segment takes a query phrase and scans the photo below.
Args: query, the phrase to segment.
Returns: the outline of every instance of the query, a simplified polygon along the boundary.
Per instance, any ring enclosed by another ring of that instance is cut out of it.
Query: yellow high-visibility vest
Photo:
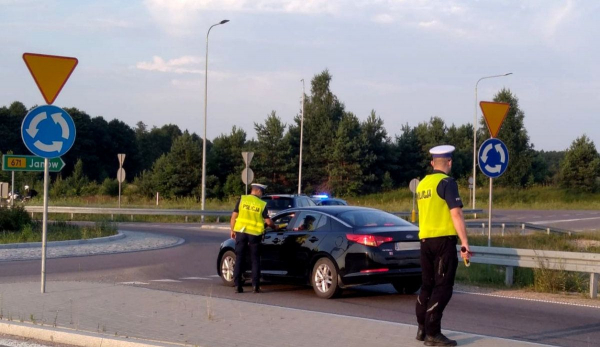
[[[245,195],[240,198],[239,211],[234,227],[234,232],[243,232],[254,235],[261,235],[264,231],[264,220],[262,216],[264,210],[266,206],[266,202],[253,195]]]
[[[417,198],[419,213],[419,239],[447,236],[457,235],[451,216],[449,208],[445,200],[440,197],[437,192],[437,187],[442,179],[449,177],[442,173],[435,173],[425,177],[417,186]]]

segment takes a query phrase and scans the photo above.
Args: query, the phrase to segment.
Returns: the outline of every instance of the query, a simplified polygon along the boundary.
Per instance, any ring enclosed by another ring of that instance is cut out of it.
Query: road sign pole
[[[249,177],[248,164],[246,164],[246,177],[245,190],[245,194],[248,195],[248,183]]]
[[[489,200],[488,221],[488,247],[491,247],[491,238],[492,218],[492,202],[493,180],[494,179],[490,178],[489,191]]]
[[[119,165],[119,169],[117,173],[117,178],[119,185],[118,206],[118,208],[121,208],[121,194],[122,182],[124,181],[125,177],[125,173],[123,169],[123,165],[126,155],[126,154],[121,153],[117,155],[118,157]]]
[[[415,192],[413,192],[412,210],[411,215],[411,222],[414,223],[416,222],[416,218],[415,203]]]
[[[12,178],[11,193],[11,207],[14,207],[14,192],[15,178],[15,174],[13,170],[12,174]]]
[[[41,281],[41,293],[45,293],[45,285],[46,263],[46,254],[47,232],[48,210],[48,192],[49,170],[49,162],[48,158],[45,158],[44,163],[44,188],[43,211],[42,238],[42,258]]]

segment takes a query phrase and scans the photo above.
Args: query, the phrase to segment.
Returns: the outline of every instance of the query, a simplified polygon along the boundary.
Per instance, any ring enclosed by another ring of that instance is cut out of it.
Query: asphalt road
[[[232,288],[221,285],[221,280],[216,276],[216,259],[220,244],[227,236],[227,231],[205,230],[190,224],[126,224],[120,225],[123,230],[144,231],[174,235],[185,239],[186,243],[177,247],[153,251],[71,258],[51,259],[47,263],[47,280],[72,280],[117,283],[133,282],[137,285],[155,289],[241,300],[279,306],[403,323],[416,324],[414,316],[415,295],[398,295],[390,285],[366,286],[346,290],[340,299],[326,300],[317,298],[311,287],[266,283],[262,285],[264,293],[258,295],[250,293],[234,294]],[[443,327],[452,330],[562,346],[595,346],[600,340],[600,309],[477,295],[456,292],[445,313]],[[18,261],[0,264],[0,283],[39,281],[40,261]]]

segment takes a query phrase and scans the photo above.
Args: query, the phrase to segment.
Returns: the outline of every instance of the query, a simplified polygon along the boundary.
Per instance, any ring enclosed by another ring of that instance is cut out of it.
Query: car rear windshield
[[[281,210],[293,207],[293,199],[289,197],[263,197],[263,200],[267,202],[267,209],[272,210]]]
[[[413,225],[406,221],[392,214],[383,211],[369,210],[364,211],[351,211],[340,214],[339,218],[353,226],[358,227],[385,227],[402,226]]]

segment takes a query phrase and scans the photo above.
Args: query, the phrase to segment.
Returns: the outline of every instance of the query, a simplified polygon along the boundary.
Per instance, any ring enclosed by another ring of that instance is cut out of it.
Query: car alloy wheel
[[[341,290],[338,285],[337,270],[335,266],[331,260],[327,258],[321,258],[314,265],[311,279],[311,283],[316,294],[322,298],[331,298],[339,294]]]
[[[321,264],[317,269],[315,273],[315,283],[316,287],[321,293],[325,293],[329,291],[332,284],[331,270],[327,264]]]
[[[223,254],[221,261],[221,277],[225,285],[234,286],[234,269],[236,258],[236,254],[232,251],[228,251]]]

